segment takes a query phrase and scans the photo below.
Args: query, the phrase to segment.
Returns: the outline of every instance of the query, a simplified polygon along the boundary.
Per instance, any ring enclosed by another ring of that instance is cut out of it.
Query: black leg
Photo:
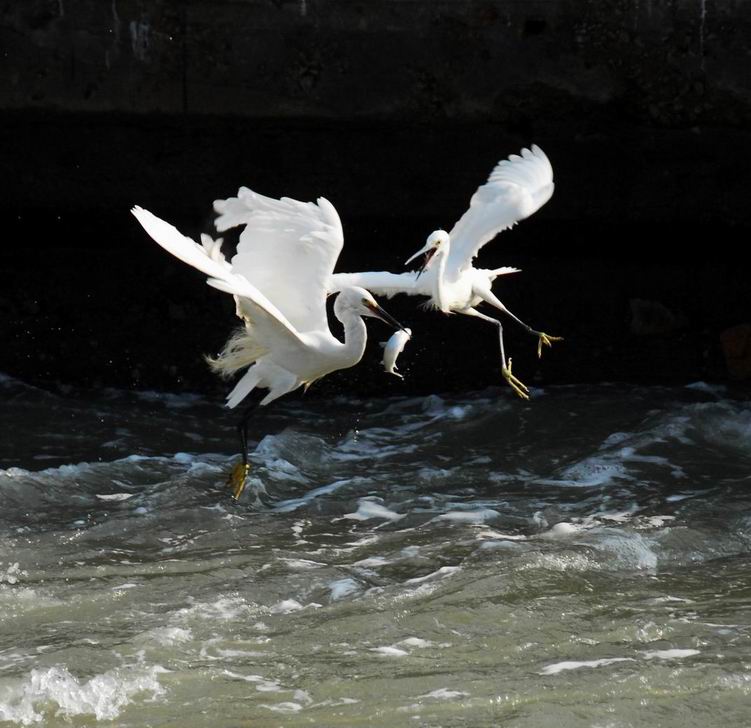
[[[241,447],[242,462],[247,465],[248,461],[248,427],[250,419],[258,407],[258,403],[253,401],[247,408],[237,426]]]
[[[241,454],[241,461],[234,466],[227,481],[232,486],[232,498],[236,501],[240,498],[245,488],[248,473],[250,468],[248,458],[248,425],[251,417],[258,407],[258,402],[252,402],[247,408],[237,426],[237,430],[240,438]]]

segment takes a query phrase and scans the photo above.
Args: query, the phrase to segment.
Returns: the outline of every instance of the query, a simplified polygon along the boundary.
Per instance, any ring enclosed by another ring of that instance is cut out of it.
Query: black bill
[[[376,303],[365,302],[365,304],[371,311],[374,317],[378,318],[398,330],[404,330],[404,327],[392,316]]]
[[[418,270],[416,280],[424,273],[428,266],[432,258],[436,251],[436,248],[432,248],[425,253],[421,267]]]

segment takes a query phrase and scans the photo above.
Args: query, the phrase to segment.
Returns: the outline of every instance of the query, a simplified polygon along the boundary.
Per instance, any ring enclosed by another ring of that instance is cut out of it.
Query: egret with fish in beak
[[[332,372],[356,365],[365,351],[367,333],[363,317],[375,317],[400,330],[401,324],[377,304],[371,293],[359,286],[343,286],[334,304],[334,314],[344,326],[344,342],[336,338],[330,331],[326,309],[326,298],[333,269],[343,245],[341,221],[333,205],[322,197],[315,203],[305,203],[285,198],[277,201],[241,187],[237,197],[215,202],[217,228],[221,231],[243,224],[236,255],[228,263],[220,249],[220,243],[205,236],[202,246],[180,233],[175,227],[137,206],[131,212],[155,241],[173,255],[207,275],[209,285],[233,296],[242,325],[230,338],[218,356],[207,358],[212,369],[226,379],[245,370],[227,397],[227,407],[235,408],[257,387],[269,392],[246,412],[237,426],[241,442],[241,461],[234,466],[229,477],[233,499],[239,499],[244,490],[249,470],[247,421],[257,405],[263,406],[300,387],[305,387]]]

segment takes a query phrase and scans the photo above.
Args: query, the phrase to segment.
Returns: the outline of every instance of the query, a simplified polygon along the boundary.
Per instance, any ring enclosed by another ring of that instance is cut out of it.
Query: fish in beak
[[[421,255],[425,256],[417,274],[417,280],[424,273],[437,250],[437,247],[433,244],[429,242],[425,246],[412,256],[405,262],[405,266],[417,258]]]

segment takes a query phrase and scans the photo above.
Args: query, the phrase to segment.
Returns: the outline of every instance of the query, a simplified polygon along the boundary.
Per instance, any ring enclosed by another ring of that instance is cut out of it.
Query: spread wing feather
[[[331,292],[338,291],[347,286],[358,286],[366,289],[375,295],[391,297],[400,293],[411,295],[431,295],[429,290],[424,285],[426,277],[417,278],[417,272],[392,273],[384,271],[374,272],[338,273],[333,275],[331,279]]]
[[[333,205],[324,198],[319,198],[317,203],[303,203],[289,198],[275,199],[263,196],[244,187],[239,190],[237,197],[214,201],[214,209],[219,214],[214,224],[221,231],[244,224],[236,254],[232,259],[232,271],[241,276],[269,299],[299,332],[328,331],[325,301],[334,267],[343,245],[343,233],[340,219]]]
[[[487,182],[478,188],[471,199],[469,208],[450,231],[451,248],[446,267],[446,275],[455,279],[461,272],[469,267],[482,246],[491,240],[499,233],[532,214],[550,199],[554,190],[552,165],[540,147],[532,145],[530,149],[523,149],[520,155],[512,155],[498,163],[491,173]]]

